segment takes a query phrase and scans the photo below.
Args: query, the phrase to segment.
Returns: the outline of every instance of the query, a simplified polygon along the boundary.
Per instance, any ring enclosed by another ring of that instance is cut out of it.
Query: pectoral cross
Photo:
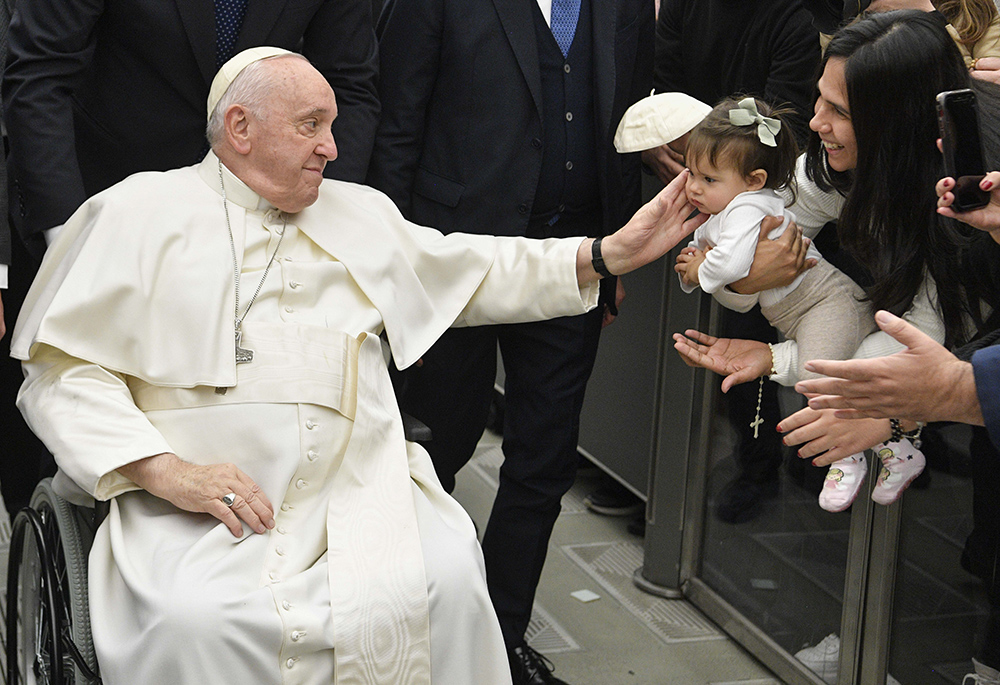
[[[753,436],[756,440],[758,437],[759,426],[763,424],[764,422],[758,414],[753,421],[749,424],[752,429],[753,427],[754,434]]]
[[[235,354],[236,364],[243,364],[252,362],[254,354],[253,350],[240,347],[242,332],[238,327],[235,332]]]
[[[241,343],[242,331],[237,327],[235,331],[235,356],[236,364],[243,364],[253,362],[254,351],[250,349],[241,347]],[[215,394],[224,395],[227,393],[228,388],[224,387],[216,387]]]

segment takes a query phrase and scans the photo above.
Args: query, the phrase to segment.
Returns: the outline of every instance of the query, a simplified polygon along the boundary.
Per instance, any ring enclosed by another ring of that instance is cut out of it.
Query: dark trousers
[[[575,479],[580,414],[586,385],[596,357],[602,317],[600,307],[588,314],[532,323],[449,330],[424,357],[422,366],[407,371],[400,408],[430,426],[433,438],[426,446],[445,489],[453,490],[455,473],[470,459],[486,424],[496,372],[496,350],[499,343],[506,375],[503,449],[505,460],[501,469],[499,487],[483,540],[488,584],[508,649],[520,645],[526,631],[551,532],[560,510],[560,501]]]
[[[4,316],[8,330],[0,345],[0,437],[0,488],[10,516],[28,504],[35,485],[44,477],[55,474],[55,464],[52,457],[27,426],[15,404],[18,391],[23,381],[20,361],[10,358],[10,346],[14,325],[22,303],[38,268],[39,261],[27,253],[18,236],[12,235],[12,263],[8,271],[9,287],[3,294]]]

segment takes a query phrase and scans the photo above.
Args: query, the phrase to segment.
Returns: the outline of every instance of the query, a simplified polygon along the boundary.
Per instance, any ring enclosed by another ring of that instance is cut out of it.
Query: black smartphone
[[[936,98],[946,175],[955,179],[956,185],[953,193],[955,197],[952,207],[956,212],[965,212],[985,206],[989,203],[989,193],[980,189],[979,184],[986,172],[983,158],[975,94],[970,88],[939,93]]]

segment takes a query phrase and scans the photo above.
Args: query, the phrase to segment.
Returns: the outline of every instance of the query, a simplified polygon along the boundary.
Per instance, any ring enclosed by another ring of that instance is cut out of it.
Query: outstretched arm
[[[881,311],[875,315],[879,327],[907,348],[903,351],[889,356],[864,360],[807,362],[806,368],[829,377],[799,382],[795,387],[799,392],[819,394],[808,402],[815,409],[833,408],[838,418],[897,418],[918,421],[956,421],[983,426],[983,415],[979,404],[972,365],[961,361],[942,346],[913,326],[887,312]]]
[[[661,257],[692,233],[709,217],[701,214],[691,217],[696,208],[687,201],[684,186],[689,172],[684,171],[635,214],[625,226],[603,239],[601,250],[606,267],[614,276],[630,272]],[[594,240],[589,238],[582,241],[577,251],[577,270],[578,282],[582,286],[595,282],[601,278],[592,266],[592,245]]]

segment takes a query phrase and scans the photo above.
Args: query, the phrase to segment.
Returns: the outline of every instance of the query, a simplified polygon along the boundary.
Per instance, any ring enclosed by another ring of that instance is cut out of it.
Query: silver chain
[[[239,315],[240,301],[240,271],[235,249],[235,242],[232,231],[231,226],[221,160],[219,160],[218,165],[219,177],[227,228],[229,233],[234,272],[235,296],[234,326],[236,331],[240,331],[242,322],[246,317],[260,292],[283,240],[287,224],[287,216],[282,212],[283,223],[278,242],[268,262],[261,279],[242,317]]]

